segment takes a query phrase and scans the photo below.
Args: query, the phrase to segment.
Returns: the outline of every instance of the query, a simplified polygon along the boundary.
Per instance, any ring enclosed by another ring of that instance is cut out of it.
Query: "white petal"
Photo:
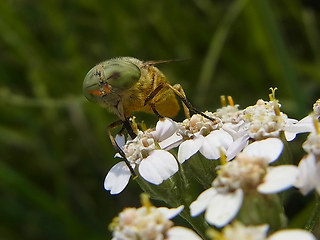
[[[298,134],[298,133],[309,132],[314,132],[315,130],[313,122],[313,118],[312,116],[308,116],[302,119],[298,122],[294,124],[289,124],[284,127],[284,130],[290,132]]]
[[[316,238],[309,232],[304,230],[296,229],[292,229],[288,230],[281,230],[274,233],[266,239],[269,240],[316,240]]]
[[[167,118],[160,118],[156,125],[156,130],[153,135],[158,141],[162,141],[170,136],[175,133],[178,127],[177,128],[177,123],[172,120],[173,119]]]
[[[316,131],[314,129],[313,123],[299,123],[290,125],[284,127],[284,130],[287,132],[295,133],[295,134],[307,132],[312,132]]]
[[[268,171],[263,181],[263,183],[258,186],[258,190],[260,193],[269,194],[276,193],[287,189],[291,187],[292,187],[295,182],[298,175],[298,169],[296,166],[292,165],[280,165],[282,166],[272,167],[268,168]]]
[[[115,136],[115,140],[118,146],[121,148],[125,145],[126,142],[125,137],[123,134],[118,134]]]
[[[217,192],[214,188],[210,188],[201,193],[195,201],[191,203],[190,208],[190,212],[192,217],[196,216],[203,212],[208,206],[211,200],[217,193]]]
[[[161,207],[157,208],[158,210],[159,211],[164,215],[166,219],[171,219],[179,214],[183,211],[184,207],[182,204],[181,206],[180,206],[176,208],[170,208],[170,209],[166,207]]]
[[[160,148],[164,150],[169,150],[179,146],[182,142],[183,141],[183,137],[182,136],[175,133],[174,134],[160,142],[159,143]]]
[[[104,181],[104,187],[106,190],[110,190],[111,195],[112,194],[117,194],[121,192],[127,185],[129,181],[131,174],[131,172],[123,160],[112,167],[108,173]]]
[[[320,162],[318,162],[316,168],[317,175],[316,178],[316,189],[319,195],[320,195]]]
[[[229,223],[237,214],[239,210],[241,207],[243,199],[243,193],[242,189],[237,189],[236,191],[232,193],[220,194],[216,194],[212,200],[211,201],[206,211],[205,216],[205,217],[209,224],[211,224],[217,227],[222,227]]]
[[[291,124],[295,124],[299,122],[297,119],[296,119],[289,118],[285,120],[286,124],[289,124],[287,125]]]
[[[248,145],[243,151],[244,152],[250,156],[254,157],[258,157],[270,159],[269,163],[273,162],[274,161],[279,157],[281,153],[283,148],[283,144],[281,140],[277,138],[269,138],[264,140],[258,141],[256,141]]]
[[[241,137],[237,138],[230,146],[227,150],[226,154],[227,158],[228,161],[232,159],[239,153],[248,145],[249,141],[249,136],[250,135],[246,134]]]
[[[180,144],[178,152],[178,161],[181,163],[188,159],[197,152],[200,148],[202,144],[203,140],[204,137],[201,135],[199,136],[189,140],[185,140],[184,142]]]
[[[173,227],[168,230],[167,233],[168,238],[165,239],[172,240],[182,240],[180,239],[187,240],[202,240],[195,232],[187,228],[183,227],[180,227],[176,226],[178,227]]]
[[[244,126],[244,121],[242,120],[236,124],[230,123],[232,122],[227,122],[223,124],[222,129],[229,133],[234,139],[235,139],[240,136],[238,134],[244,133],[241,128],[242,127]]]
[[[298,166],[299,173],[297,179],[297,180],[294,185],[295,187],[299,188],[300,192],[304,195],[308,194],[310,191],[314,189],[316,185],[319,181],[317,179],[317,175],[320,175],[319,171],[317,174],[316,160],[315,156],[313,154],[309,154],[301,160]]]
[[[232,136],[224,130],[220,129],[221,130],[217,130],[213,131],[208,135],[204,138],[202,145],[199,150],[203,156],[204,156],[208,159],[217,159],[221,157],[220,149],[225,153],[229,146],[232,144],[233,140]]]
[[[313,117],[311,116],[307,116],[301,120],[295,123],[295,122],[287,124],[284,128],[285,132],[285,136],[287,140],[287,141],[291,141],[295,138],[296,134],[307,132],[314,132],[315,130],[313,122]]]
[[[313,116],[311,115],[309,115],[305,117],[299,121],[297,122],[300,123],[308,124],[308,123],[313,125]]]
[[[285,133],[284,131],[285,137],[287,141],[291,141],[295,139],[296,135],[296,133],[292,133],[292,132],[285,131]]]
[[[143,178],[151,183],[158,185],[162,183],[162,182],[170,177],[178,171],[178,165],[176,161],[176,160],[172,154],[164,150],[153,150],[148,157],[142,160],[139,166],[139,172],[140,174]]]

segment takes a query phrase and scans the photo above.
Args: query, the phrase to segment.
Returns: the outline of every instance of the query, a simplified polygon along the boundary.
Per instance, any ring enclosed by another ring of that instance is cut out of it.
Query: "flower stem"
[[[219,161],[207,159],[198,153],[194,155],[193,155],[184,166],[184,167],[189,174],[189,176],[192,176],[198,182],[206,189],[210,187],[213,180],[216,176],[216,168],[219,163]]]
[[[315,226],[319,223],[320,215],[320,198],[318,194],[316,194],[316,198],[315,205],[312,212],[311,213],[310,217],[307,222],[305,226],[305,229],[309,231],[310,231],[314,230]]]
[[[209,226],[205,220],[204,220],[203,216],[191,217],[189,213],[191,213],[190,212],[189,208],[186,207],[180,214],[180,216],[184,218],[185,220],[189,222],[189,223],[193,228],[202,238],[203,240],[208,239],[206,236],[206,232],[209,228]]]

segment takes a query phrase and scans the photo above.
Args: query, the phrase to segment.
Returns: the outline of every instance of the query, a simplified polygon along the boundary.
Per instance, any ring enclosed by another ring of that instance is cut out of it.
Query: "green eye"
[[[137,65],[131,62],[129,58],[117,58],[108,60],[97,65],[90,70],[86,76],[83,83],[83,90],[84,94],[89,101],[98,102],[101,97],[110,93],[112,88],[123,89],[127,89],[133,86],[140,78],[141,72]]]
[[[141,73],[140,68],[139,70],[138,66],[131,62],[126,58],[119,58],[115,59],[112,59],[102,63],[101,64],[104,71],[104,76],[106,81],[112,86],[123,89],[127,89],[131,87],[140,79]]]

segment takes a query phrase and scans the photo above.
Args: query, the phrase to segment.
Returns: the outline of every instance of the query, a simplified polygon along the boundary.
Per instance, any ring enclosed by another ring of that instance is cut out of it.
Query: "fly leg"
[[[158,87],[153,90],[145,100],[144,106],[147,106],[145,105],[150,104],[151,108],[155,115],[159,118],[163,118],[156,109],[154,102],[152,101],[154,98],[159,92],[159,91],[163,89],[164,85],[160,84],[162,85],[158,85]]]
[[[132,139],[136,138],[137,135],[133,129],[130,121],[130,117],[129,119],[127,119],[124,121],[120,120],[123,124],[123,126],[127,131],[131,138]]]
[[[216,119],[211,117],[207,115],[201,111],[192,106],[192,104],[188,101],[184,92],[180,84],[176,84],[173,86],[169,85],[171,84],[166,84],[180,99],[185,105],[189,110],[195,113],[199,114],[204,117],[214,122],[218,121]]]
[[[107,127],[107,131],[112,144],[116,150],[121,156],[124,160],[124,161],[129,169],[133,178],[136,178],[137,176],[134,170],[130,164],[130,163],[127,159],[125,155],[125,154],[121,148],[117,143],[115,140],[114,136],[112,135],[111,130],[112,129],[116,127],[121,125],[122,124],[127,130],[129,129],[125,126],[128,124],[129,124],[131,130],[134,135],[135,136],[128,120],[124,121],[120,120],[117,121],[112,123]],[[131,134],[130,136],[132,137]]]
[[[189,111],[199,114],[208,119],[214,122],[216,122],[216,119],[206,115],[206,114],[199,110],[193,107],[192,105],[187,99],[184,91],[180,84],[176,84],[173,86],[167,83],[166,84],[162,84],[157,87],[146,99],[144,105],[147,105],[159,92],[161,90],[164,88],[166,88],[171,89],[178,98],[182,101],[184,109],[185,114],[187,118],[190,118],[190,114]],[[158,115],[153,104],[151,104],[151,106],[156,115]]]

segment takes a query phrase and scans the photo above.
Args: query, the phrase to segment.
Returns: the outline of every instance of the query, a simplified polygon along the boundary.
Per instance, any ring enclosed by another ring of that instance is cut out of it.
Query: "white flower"
[[[316,159],[319,159],[320,153],[320,136],[317,121],[314,125],[317,130],[314,132],[310,133],[307,139],[303,144],[303,149],[309,154],[302,159],[299,164],[298,167],[299,172],[297,180],[295,184],[295,187],[299,188],[300,192],[304,195],[306,195],[315,188],[320,195],[320,162]],[[319,99],[316,103],[320,103]]]
[[[225,154],[227,158],[227,161],[229,161],[231,160],[246,147],[249,143],[249,135],[245,133],[240,137],[238,138],[230,145]]]
[[[158,240],[163,239],[174,240],[183,239],[187,240],[189,239],[202,240],[199,236],[191,230],[183,227],[173,227],[173,222],[169,220],[176,216],[183,210],[183,206],[176,208],[168,209],[170,208],[162,207],[158,208],[153,206],[146,195],[142,195],[142,202],[143,206],[139,208],[127,208],[122,211],[113,221],[109,226],[112,231],[113,235],[112,240]]]
[[[233,137],[234,141],[229,147],[226,153],[227,160],[233,159],[242,149],[248,145],[249,139],[260,140],[268,138],[279,137],[280,131],[285,131],[285,135],[287,138],[287,140],[293,140],[296,135],[299,131],[295,128],[290,128],[297,120],[288,118],[286,114],[282,113],[280,110],[280,105],[276,99],[269,101],[264,101],[260,98],[254,106],[250,106],[243,110],[234,111],[234,117],[224,123],[222,128],[229,133]]]
[[[194,114],[189,121],[189,119],[184,120],[178,132],[182,137],[184,141],[180,144],[178,152],[178,161],[182,163],[193,155],[199,151],[200,153],[208,159],[217,159],[221,157],[221,152],[225,153],[227,149],[231,144],[233,140],[232,136],[221,128],[222,125],[217,118],[217,122],[214,122],[198,114]],[[207,115],[214,117],[212,113],[206,112]]]
[[[195,216],[206,210],[205,217],[209,223],[218,227],[222,227],[231,221],[237,214],[242,204],[244,192],[255,190],[264,194],[269,194],[278,192],[286,189],[292,186],[295,182],[298,171],[296,166],[285,165],[274,167],[268,167],[268,164],[276,160],[282,152],[283,145],[280,139],[274,138],[268,138],[268,139],[257,141],[249,145],[232,161],[222,166],[218,171],[218,175],[212,184],[212,187],[206,190],[190,205],[191,215]]]
[[[311,132],[316,132],[318,127],[319,126],[315,126],[315,121],[319,122],[320,110],[320,100],[319,98],[313,106],[313,112],[304,118],[299,121],[299,122],[286,126],[284,130],[285,130],[287,140],[289,141],[293,140],[298,133]]]
[[[279,103],[275,99],[270,101],[264,101],[261,99],[257,101],[256,105],[248,107],[244,110],[243,114],[244,114],[243,118],[245,122],[248,126],[248,130],[247,132],[251,138],[256,139],[254,140],[259,140],[270,137],[278,137],[280,132],[285,130],[290,131],[287,127],[299,121],[288,118],[287,115],[281,112]]]
[[[246,226],[241,223],[236,221],[222,229],[222,232],[218,232],[214,230],[211,234],[215,240],[273,240],[316,240],[314,236],[311,233],[304,230],[296,229],[286,229],[278,231],[272,234],[268,238],[267,233],[268,229],[268,225],[266,224],[254,226]]]
[[[313,113],[317,116],[319,116],[320,114],[320,99],[319,99],[314,103],[313,108]]]
[[[235,140],[236,140],[246,134],[247,128],[247,127],[244,120],[243,115],[244,110],[240,110],[238,109],[238,105],[233,105],[233,100],[231,100],[231,105],[228,105],[218,109],[217,110],[214,114],[217,118],[221,120],[222,124],[223,124],[222,129],[229,133],[233,138]]]
[[[304,142],[302,146],[305,151],[310,154],[314,154],[316,156],[320,156],[320,134],[314,133],[310,133],[306,141]]]
[[[218,192],[215,188],[209,188],[200,194],[198,198],[190,206],[191,216],[196,216],[205,210],[206,210],[205,214],[205,218],[209,224],[215,225],[217,227],[222,227],[229,223],[237,214],[242,204],[243,196],[243,192],[240,188],[232,192],[223,194]]]
[[[177,227],[173,227],[168,230],[167,233],[168,240],[202,240],[195,232],[187,228],[183,227],[175,226]]]
[[[307,195],[311,190],[316,189],[319,195],[320,193],[320,162],[317,162],[316,157],[312,154],[308,154],[310,155],[305,156],[300,162],[298,166],[298,171],[299,171],[297,179],[294,185],[298,188],[303,195]]]
[[[236,239],[239,240],[265,240],[267,236],[268,226],[267,224],[260,225],[256,226],[246,226],[237,221],[227,226],[222,230],[222,234],[225,239],[226,240]]]
[[[178,127],[177,123],[172,120],[173,119],[165,118],[160,118],[156,125],[156,131],[153,131],[152,133],[153,137],[159,141],[160,142],[168,138],[172,135],[177,131]]]
[[[274,233],[270,235],[267,239],[268,240],[316,240],[316,239],[313,234],[307,231],[299,229],[287,229],[285,230],[281,230]]]
[[[104,187],[106,190],[110,190],[111,195],[112,194],[117,194],[121,192],[127,185],[129,181],[131,174],[131,173],[124,161],[121,161],[112,167],[108,173],[104,181]]]
[[[140,131],[135,139],[129,141],[121,148],[125,154],[128,161],[134,170],[137,166],[140,175],[148,182],[158,185],[170,177],[178,171],[178,164],[174,156],[170,153],[157,147],[158,142],[173,134],[176,130],[176,124],[171,120],[166,118],[166,119],[159,120],[155,131],[149,130],[145,131],[144,133]],[[121,161],[112,167],[105,178],[104,187],[107,191],[109,189],[111,194],[118,194],[125,188],[129,181],[131,173],[125,162]],[[125,141],[119,136],[116,139],[118,143]],[[121,155],[117,154],[115,155],[118,157]]]
[[[287,140],[288,141],[292,141],[296,136],[296,134],[307,132],[311,132],[315,131],[314,126],[313,119],[313,115],[308,115],[308,116],[295,123],[289,124],[284,127],[285,132],[285,136]]]
[[[239,130],[239,126],[243,123],[243,110],[240,110],[238,109],[239,105],[228,105],[218,109],[217,110],[213,115],[220,119],[223,124],[228,124],[231,129],[235,129]]]

